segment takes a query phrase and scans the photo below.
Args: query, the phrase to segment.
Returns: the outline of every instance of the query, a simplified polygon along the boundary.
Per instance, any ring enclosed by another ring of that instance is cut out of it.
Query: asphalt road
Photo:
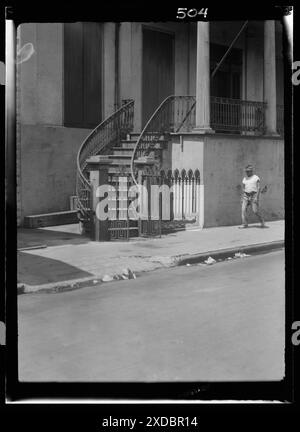
[[[160,270],[146,274],[135,280],[109,283],[65,293],[49,294],[31,294],[18,296],[19,350],[19,377],[21,381],[139,381],[224,381],[281,380],[284,375],[284,289],[284,254],[282,250],[270,253],[219,263],[209,266],[199,265]]]

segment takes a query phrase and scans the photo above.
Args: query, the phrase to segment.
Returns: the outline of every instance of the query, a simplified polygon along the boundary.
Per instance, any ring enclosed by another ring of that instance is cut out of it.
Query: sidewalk
[[[35,229],[18,229],[18,292],[55,291],[74,288],[100,282],[105,275],[113,276],[122,274],[124,269],[128,268],[135,273],[149,271],[160,268],[195,262],[210,256],[220,257],[233,256],[235,252],[242,251],[249,253],[265,249],[272,249],[284,246],[284,221],[267,222],[268,229],[261,229],[258,224],[249,225],[249,229],[240,229],[236,226],[201,229],[196,228],[192,230],[182,231],[159,238],[144,239],[140,238],[128,241],[98,242],[93,242],[77,233],[78,225],[72,225]]]

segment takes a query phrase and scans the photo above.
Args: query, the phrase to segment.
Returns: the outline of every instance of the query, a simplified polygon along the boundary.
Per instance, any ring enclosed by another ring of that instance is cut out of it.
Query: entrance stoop
[[[45,214],[33,215],[24,217],[24,228],[35,228],[51,226],[64,225],[78,223],[77,210],[71,210],[69,211],[65,211],[49,213]]]

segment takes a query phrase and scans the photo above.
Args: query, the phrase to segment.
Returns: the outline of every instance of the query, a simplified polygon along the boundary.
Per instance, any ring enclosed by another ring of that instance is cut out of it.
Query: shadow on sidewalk
[[[60,282],[88,277],[92,277],[93,275],[76,267],[51,258],[47,258],[24,252],[18,252],[17,258],[18,262],[17,267],[18,271],[17,273],[18,283],[23,283],[29,285],[38,285],[57,282]]]
[[[81,244],[89,242],[90,238],[87,237],[78,233],[60,231],[48,229],[41,229],[19,228],[17,232],[17,245],[18,249],[42,246],[55,246],[67,244]]]

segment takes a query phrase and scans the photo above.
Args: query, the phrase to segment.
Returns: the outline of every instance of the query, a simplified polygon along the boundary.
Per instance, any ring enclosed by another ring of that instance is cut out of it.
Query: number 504
[[[181,19],[183,19],[187,17],[191,18],[195,18],[198,15],[203,15],[205,19],[206,18],[208,10],[208,8],[202,8],[199,10],[198,10],[194,8],[188,10],[188,8],[178,8],[176,18]]]

